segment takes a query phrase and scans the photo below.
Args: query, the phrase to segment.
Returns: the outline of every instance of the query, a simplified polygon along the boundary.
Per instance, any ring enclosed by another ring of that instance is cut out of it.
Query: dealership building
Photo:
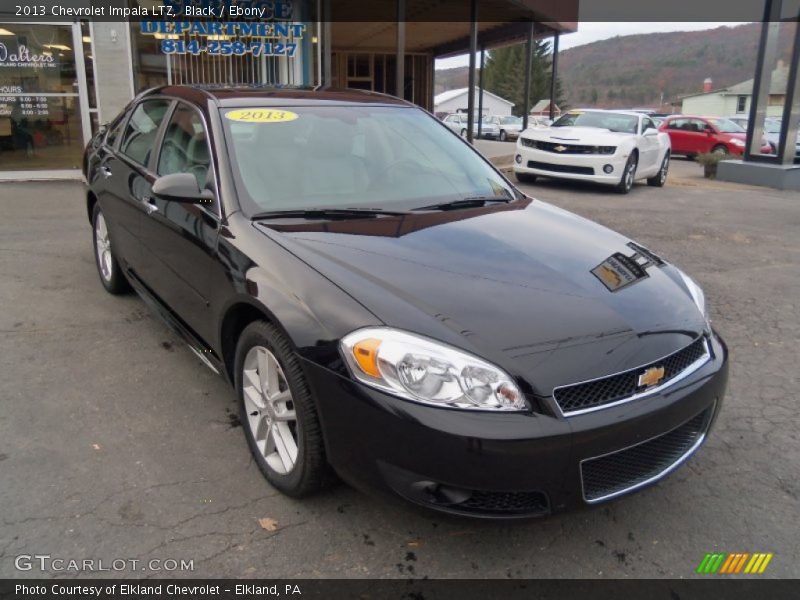
[[[84,145],[103,123],[110,121],[139,91],[166,84],[259,85],[330,85],[399,95],[431,111],[434,103],[434,60],[438,58],[575,31],[578,0],[555,2],[548,0],[481,0],[432,3],[410,0],[375,0],[369,4],[370,15],[353,15],[333,0],[117,0],[128,7],[150,9],[149,15],[129,22],[98,19],[65,21],[48,15],[17,16],[11,7],[0,8],[0,179],[78,178]],[[190,3],[270,7],[269,19],[235,18],[228,14],[211,19],[161,16],[165,6],[179,7]],[[95,0],[78,1],[74,4],[96,5]],[[46,2],[47,8],[66,3]]]

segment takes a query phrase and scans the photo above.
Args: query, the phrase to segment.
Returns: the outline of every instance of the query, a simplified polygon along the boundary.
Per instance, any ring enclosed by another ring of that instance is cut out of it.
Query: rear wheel
[[[95,260],[100,280],[104,287],[109,293],[117,295],[129,291],[130,287],[113,252],[107,223],[99,205],[95,204],[93,209],[92,220],[94,233],[93,242],[95,253]]]
[[[628,194],[632,188],[635,178],[636,171],[638,164],[638,154],[632,153],[627,162],[619,183],[616,187],[616,191],[621,194]]]
[[[537,176],[533,174],[525,173],[515,173],[516,178],[518,182],[523,183],[527,183],[534,184],[537,180]]]
[[[460,133],[460,135],[462,138],[466,138],[467,136],[467,131],[466,129],[462,129]]]
[[[273,325],[263,321],[256,321],[245,328],[240,337],[236,353],[236,385],[240,406],[240,418],[249,447],[260,470],[273,486],[289,496],[299,497],[318,491],[331,479],[331,473],[326,461],[322,433],[313,398],[299,363],[289,343]]]
[[[499,140],[504,142],[507,141],[507,134],[505,130],[501,130],[499,134]]]
[[[663,160],[660,168],[657,174],[653,177],[647,179],[647,185],[657,187],[662,187],[665,185],[668,173],[670,158],[670,154],[671,153],[667,152]]]

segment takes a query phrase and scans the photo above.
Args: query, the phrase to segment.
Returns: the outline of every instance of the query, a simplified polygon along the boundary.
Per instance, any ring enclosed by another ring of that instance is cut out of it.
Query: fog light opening
[[[517,154],[515,157],[515,161],[517,164],[521,164],[522,160],[522,159],[521,155]]]
[[[611,164],[606,164],[605,166],[604,164],[603,170],[606,174],[610,174],[613,172],[614,168]]]

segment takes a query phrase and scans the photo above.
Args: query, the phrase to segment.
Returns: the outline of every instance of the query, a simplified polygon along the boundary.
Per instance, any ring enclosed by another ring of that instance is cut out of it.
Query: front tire
[[[130,291],[130,286],[123,273],[113,252],[107,223],[99,205],[95,203],[92,215],[93,235],[93,243],[96,266],[103,286],[109,294],[118,295]]]
[[[238,341],[235,362],[236,386],[240,407],[240,417],[247,442],[256,463],[267,480],[277,489],[288,496],[303,497],[324,488],[332,476],[326,460],[322,433],[314,401],[299,362],[288,342],[275,326],[263,321],[255,321],[244,329]]]
[[[658,172],[655,176],[647,179],[647,185],[655,187],[662,187],[665,185],[668,173],[670,158],[670,154],[671,153],[667,152],[662,162],[661,167]]]
[[[638,156],[634,153],[629,157],[619,183],[616,187],[616,191],[621,194],[628,194],[632,189],[638,164]]]
[[[728,148],[724,145],[722,144],[718,144],[712,149],[712,153],[714,154],[721,155],[725,155],[729,154]]]

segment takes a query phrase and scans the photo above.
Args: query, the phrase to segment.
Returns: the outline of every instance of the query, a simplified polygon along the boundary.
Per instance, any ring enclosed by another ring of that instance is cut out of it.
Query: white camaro
[[[670,157],[670,140],[668,134],[658,131],[653,121],[646,115],[634,112],[586,109],[570,111],[562,115],[551,127],[543,129],[529,128],[522,132],[517,142],[514,170],[519,181],[532,183],[539,176],[590,181],[614,186],[619,193],[628,193],[637,179],[647,179],[648,185],[660,187],[666,182]]]

